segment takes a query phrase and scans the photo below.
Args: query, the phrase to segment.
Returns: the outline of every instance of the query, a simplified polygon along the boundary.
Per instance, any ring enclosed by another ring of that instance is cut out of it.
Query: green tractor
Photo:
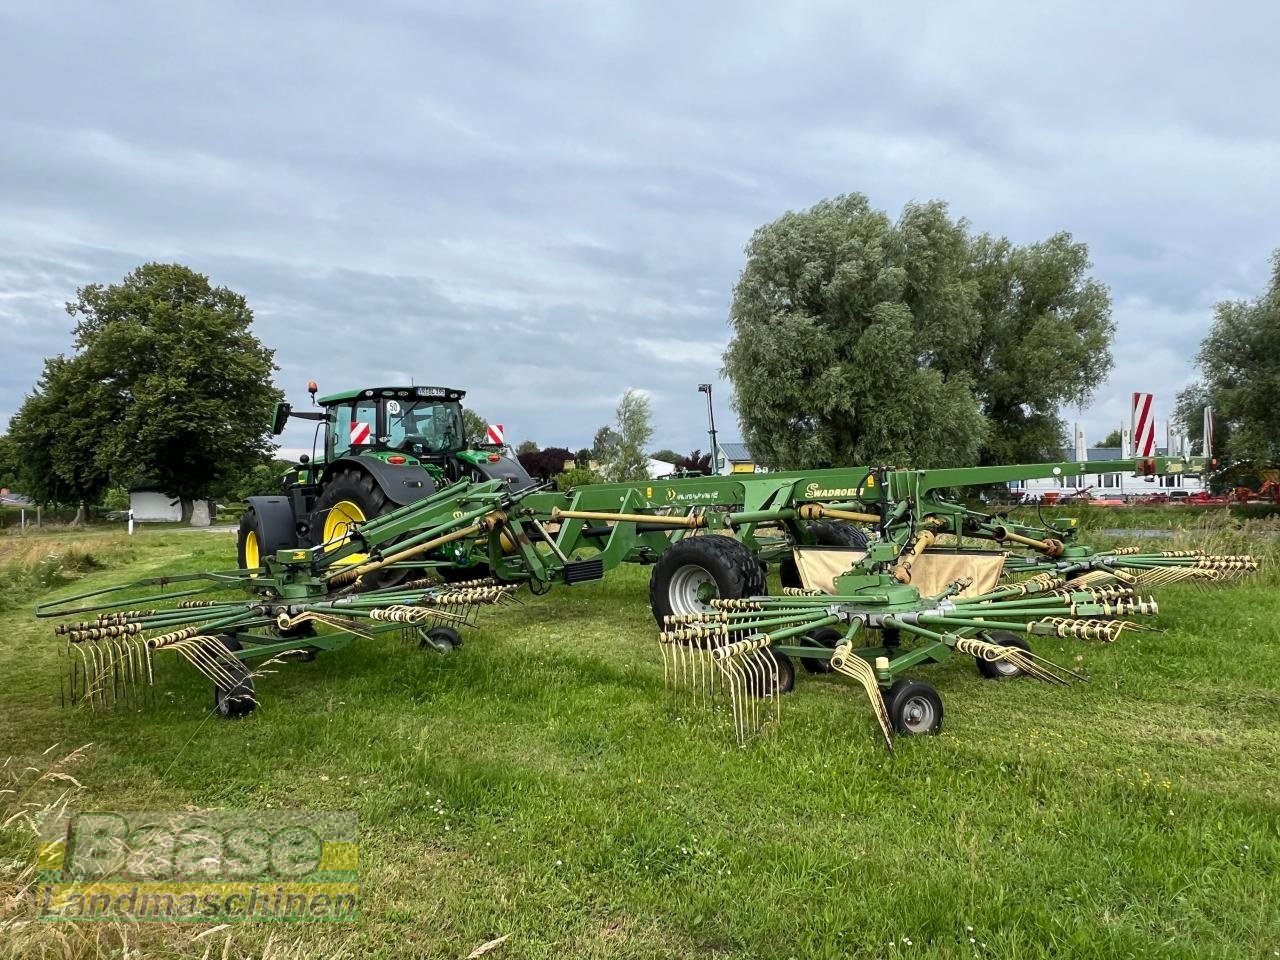
[[[263,558],[280,550],[321,546],[333,550],[347,541],[352,526],[423,498],[459,480],[503,480],[516,492],[535,484],[521,464],[500,445],[472,447],[465,436],[461,401],[466,391],[440,386],[409,386],[362,388],[317,398],[314,380],[308,386],[316,411],[294,411],[289,403],[276,404],[271,431],[278,436],[290,417],[316,422],[313,456],[300,456],[298,466],[285,474],[283,496],[250,497],[238,531],[238,561],[241,568],[256,569]],[[447,556],[437,558],[451,565],[438,568],[445,579],[462,580],[485,574],[483,567],[469,566],[468,546],[460,545]],[[421,572],[394,567],[378,572],[376,586],[392,586]],[[323,430],[323,455],[318,449]]]

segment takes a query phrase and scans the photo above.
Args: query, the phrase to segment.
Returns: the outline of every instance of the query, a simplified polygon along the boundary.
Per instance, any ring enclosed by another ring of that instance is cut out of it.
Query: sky
[[[467,388],[467,404],[505,428],[508,441],[586,447],[628,386],[648,392],[655,412],[654,448],[707,448],[704,382],[713,382],[720,439],[739,439],[721,366],[731,296],[752,231],[786,212],[855,190],[895,216],[906,201],[941,199],[975,228],[1027,244],[1064,229],[1090,247],[1094,277],[1111,288],[1115,370],[1087,409],[1063,411],[1093,442],[1127,419],[1130,391],[1154,391],[1160,421],[1187,382],[1216,301],[1260,295],[1280,236],[1280,112],[1275,109],[1280,4],[1168,3],[849,4],[767,3],[262,3],[0,2],[0,429],[21,403],[48,355],[69,350],[71,321],[62,307],[84,283],[112,283],[143,261],[180,261],[249,297],[258,336],[277,352],[277,382],[299,406],[310,378],[324,391],[414,381]],[[285,434],[285,448],[310,446],[298,427]]]

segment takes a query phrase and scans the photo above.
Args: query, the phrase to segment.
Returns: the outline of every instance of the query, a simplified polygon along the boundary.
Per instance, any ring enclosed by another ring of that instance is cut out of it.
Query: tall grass
[[[6,587],[0,591],[0,610],[11,609],[15,606],[29,603],[32,596],[67,584],[95,570],[128,564],[134,557],[134,548],[125,536],[100,534],[75,537],[0,537],[0,580]]]
[[[266,936],[249,945],[236,937],[237,928],[224,924],[202,928],[179,923],[103,921],[74,923],[42,921],[37,915],[35,849],[42,825],[65,815],[83,799],[85,787],[70,770],[85,759],[91,743],[63,755],[56,754],[57,744],[29,763],[11,755],[0,766],[0,960],[30,960],[43,957],[75,960],[82,958],[118,957],[124,960],[146,957],[171,957],[186,960],[299,960],[312,956],[343,957],[341,943],[328,943],[320,938]]]

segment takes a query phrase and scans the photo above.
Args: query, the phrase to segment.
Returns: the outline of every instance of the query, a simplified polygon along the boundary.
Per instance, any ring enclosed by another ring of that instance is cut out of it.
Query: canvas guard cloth
[[[972,578],[972,584],[958,595],[962,597],[980,595],[996,588],[1002,571],[1004,554],[999,552],[938,550],[925,552],[912,565],[912,583],[924,597],[940,594],[948,584],[963,577]],[[835,593],[835,578],[849,571],[850,567],[865,556],[865,551],[836,547],[806,547],[793,549],[793,553],[805,588]]]

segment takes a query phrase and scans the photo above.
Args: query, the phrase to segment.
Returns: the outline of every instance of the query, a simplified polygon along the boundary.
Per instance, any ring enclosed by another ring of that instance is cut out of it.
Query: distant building
[[[724,475],[740,473],[768,472],[766,468],[758,465],[746,444],[738,442],[734,443],[725,442],[719,444],[719,458],[722,462],[719,472]]]
[[[676,472],[676,468],[675,464],[649,457],[647,467],[647,474],[650,479],[655,479],[668,476]]]
[[[1078,477],[1052,478],[1010,482],[1009,487],[1012,491],[1022,491],[1025,498],[1040,498],[1046,493],[1070,493],[1090,488],[1093,496],[1138,496],[1180,490],[1195,494],[1206,489],[1203,477],[1189,474],[1175,474],[1159,477],[1136,476],[1131,472],[1089,473]],[[1090,462],[1123,459],[1120,447],[1091,447],[1086,450],[1086,460]],[[1061,453],[1061,460],[1068,463],[1075,460],[1074,451],[1065,448]],[[1156,456],[1166,456],[1166,448],[1156,448]]]
[[[130,509],[136,522],[177,522],[182,520],[182,500],[148,486],[140,486],[129,491]],[[194,500],[192,509],[191,526],[209,526],[215,516],[216,508],[212,501],[204,500]]]

